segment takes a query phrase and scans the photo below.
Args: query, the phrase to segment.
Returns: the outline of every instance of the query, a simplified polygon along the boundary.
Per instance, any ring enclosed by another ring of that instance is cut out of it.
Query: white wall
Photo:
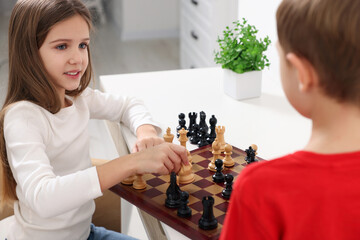
[[[277,37],[276,22],[276,10],[282,0],[239,0],[239,19],[244,17],[248,20],[250,25],[255,25],[259,32],[259,36],[263,38],[266,36],[269,36],[272,42],[267,51],[266,54],[269,59],[271,64],[269,70],[265,70],[263,74],[263,84],[269,86],[279,89],[280,82],[279,61],[276,48]]]
[[[105,0],[109,14],[119,30],[120,36],[122,40],[126,40],[141,39],[178,37],[179,27],[179,0],[111,0],[107,3]]]

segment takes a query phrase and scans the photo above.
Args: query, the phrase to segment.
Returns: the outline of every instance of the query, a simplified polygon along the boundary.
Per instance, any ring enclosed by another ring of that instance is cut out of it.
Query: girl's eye
[[[79,46],[79,48],[84,49],[86,49],[88,45],[85,43],[81,43]]]
[[[66,45],[65,44],[63,44],[55,47],[57,48],[55,49],[62,50],[66,49]]]

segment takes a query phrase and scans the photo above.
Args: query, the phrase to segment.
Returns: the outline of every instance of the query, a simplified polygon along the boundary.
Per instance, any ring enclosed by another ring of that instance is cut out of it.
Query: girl
[[[117,239],[126,239],[126,236],[94,227],[91,223],[91,217],[94,211],[94,198],[101,196],[103,191],[134,174],[154,173],[167,174],[172,171],[178,171],[181,163],[188,164],[185,148],[177,145],[165,143],[157,135],[157,127],[141,102],[130,98],[108,95],[87,88],[92,75],[89,44],[90,40],[89,34],[91,23],[89,12],[80,0],[19,0],[13,9],[9,29],[9,85],[6,100],[0,115],[0,143],[2,182],[1,205],[14,202],[14,219],[8,239],[101,239],[104,235]],[[87,129],[88,118],[107,119],[122,122],[130,127],[137,136],[138,140],[134,148],[135,153],[119,158],[97,167],[91,167]]]

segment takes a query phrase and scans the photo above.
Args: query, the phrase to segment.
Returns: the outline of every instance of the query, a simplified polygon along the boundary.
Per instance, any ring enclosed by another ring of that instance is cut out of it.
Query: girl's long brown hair
[[[24,100],[37,104],[52,113],[57,113],[61,108],[60,100],[55,88],[50,79],[48,74],[45,69],[39,53],[39,49],[42,45],[48,33],[55,24],[77,14],[83,17],[91,29],[91,19],[89,11],[80,0],[19,0],[14,7],[10,20],[9,31],[9,80],[6,99],[4,104],[0,113],[0,180],[1,184],[0,195],[0,210],[6,205],[11,205],[13,201],[17,199],[15,188],[16,182],[9,166],[6,150],[6,145],[4,135],[4,119],[6,111],[10,105],[16,102]],[[79,87],[75,90],[71,91],[66,91],[66,94],[72,96],[78,96],[90,83],[92,76],[92,71],[90,55],[90,49],[88,49],[89,64],[84,74],[81,79]]]

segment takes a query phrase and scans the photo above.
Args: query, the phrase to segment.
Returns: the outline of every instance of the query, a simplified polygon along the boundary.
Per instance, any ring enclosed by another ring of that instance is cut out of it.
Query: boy
[[[236,239],[292,239],[360,239],[360,11],[360,0],[284,0],[279,7],[277,13],[277,23],[279,42],[277,46],[280,60],[282,85],[289,102],[303,116],[311,119],[313,124],[311,138],[303,150],[271,161],[251,165],[244,169],[235,184],[221,236],[221,240]]]

